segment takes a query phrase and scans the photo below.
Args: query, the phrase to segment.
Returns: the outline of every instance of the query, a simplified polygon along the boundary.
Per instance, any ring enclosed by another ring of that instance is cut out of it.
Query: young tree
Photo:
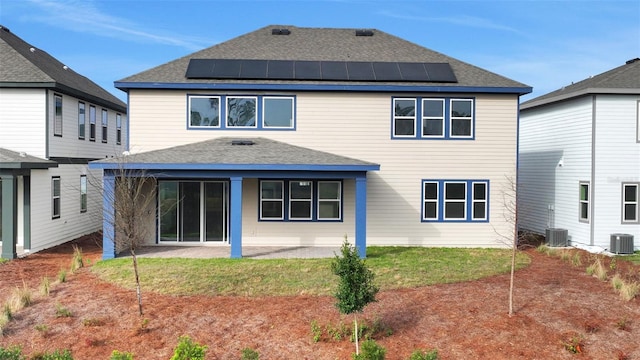
[[[366,267],[365,260],[360,258],[358,254],[357,249],[349,244],[346,235],[341,248],[342,257],[337,255],[331,264],[332,273],[340,277],[338,288],[335,294],[337,301],[336,306],[341,314],[350,314],[354,313],[354,321],[356,354],[359,354],[357,313],[362,312],[365,306],[370,303],[376,301],[375,296],[380,289],[373,283],[374,275],[372,271]]]

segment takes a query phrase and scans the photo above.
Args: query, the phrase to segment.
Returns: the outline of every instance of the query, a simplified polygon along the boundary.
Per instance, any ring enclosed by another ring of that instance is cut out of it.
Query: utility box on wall
[[[568,239],[568,230],[559,228],[549,228],[545,230],[546,242],[550,247],[564,247],[568,245],[567,241]]]
[[[617,254],[634,254],[634,248],[633,235],[627,234],[616,233],[610,235],[610,247],[609,252]]]

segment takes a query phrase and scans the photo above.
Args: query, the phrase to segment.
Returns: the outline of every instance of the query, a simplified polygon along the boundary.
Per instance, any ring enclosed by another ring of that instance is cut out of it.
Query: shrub
[[[41,334],[41,336],[45,337],[48,335],[49,329],[47,325],[45,324],[40,324],[33,326],[35,327],[33,328]]]
[[[622,278],[619,274],[615,274],[611,280],[611,283],[613,287],[616,291],[620,291],[620,290],[624,284],[624,280]]]
[[[189,336],[180,336],[178,344],[174,350],[174,353],[170,360],[204,360],[207,346],[201,345],[197,343],[193,342]]]
[[[22,355],[22,351],[20,347],[18,346],[14,346],[12,347],[6,348],[0,347],[0,359],[7,360],[26,360],[26,356]]]
[[[66,282],[66,277],[67,273],[66,270],[62,269],[58,272],[57,277],[57,279],[59,283],[63,283]]]
[[[366,340],[362,342],[360,354],[353,354],[353,360],[384,360],[386,353],[386,349],[377,343],[373,340]]]
[[[311,323],[311,332],[313,337],[313,341],[315,342],[319,342],[322,336],[322,329],[321,327],[316,320],[312,320]]]
[[[84,265],[82,257],[82,250],[78,246],[74,244],[73,247],[74,252],[73,255],[71,266],[70,270],[72,273],[79,269],[83,267]]]
[[[110,360],[133,360],[133,354],[128,352],[121,352],[117,350],[113,350],[113,351],[109,359]]]
[[[587,274],[592,275],[601,280],[604,281],[607,279],[607,270],[602,263],[602,261],[598,258],[595,259],[597,260],[586,269]]]
[[[56,317],[71,317],[72,315],[71,311],[66,308],[59,303],[56,303],[56,312],[55,310]]]
[[[640,284],[636,282],[631,282],[627,283],[625,281],[620,289],[620,293],[624,301],[629,301],[633,299],[640,294]]]
[[[32,304],[32,292],[27,286],[25,282],[22,288],[15,288],[10,299],[10,306],[13,311],[17,311],[26,307]]]
[[[259,354],[257,351],[250,348],[245,348],[242,350],[241,359],[242,360],[258,360],[259,358]]]
[[[64,350],[56,350],[50,353],[37,354],[33,356],[32,356],[31,360],[73,360],[73,358],[70,350],[66,349]]]
[[[44,278],[43,276],[40,286],[40,293],[44,296],[49,296],[50,294],[50,281],[48,277],[46,275]]]
[[[102,319],[96,318],[86,318],[82,320],[82,322],[83,326],[88,327],[93,327],[100,326],[104,325],[104,321]]]
[[[437,349],[434,349],[430,350],[425,350],[424,352],[420,350],[417,350],[412,353],[409,359],[410,360],[437,360],[438,358],[438,353]]]

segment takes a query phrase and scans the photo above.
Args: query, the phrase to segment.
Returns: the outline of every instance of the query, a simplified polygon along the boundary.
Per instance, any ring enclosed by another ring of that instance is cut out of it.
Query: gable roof
[[[590,77],[586,79],[522,103],[519,109],[524,110],[543,105],[573,98],[589,94],[640,94],[640,58],[636,58],[628,61],[623,65],[595,76]]]
[[[163,170],[268,170],[272,171],[283,170],[348,171],[357,171],[380,170],[377,164],[293,145],[265,138],[235,138],[223,137],[205,141],[129,155],[125,158],[113,158],[97,160],[90,163],[90,168],[118,169],[123,167],[127,169]]]
[[[329,28],[308,28],[291,26],[271,25],[257,30],[115,82],[116,87],[124,90],[132,88],[215,88],[219,88],[235,84],[243,84],[247,86],[290,85],[350,85],[371,86],[380,85],[380,82],[360,81],[277,80],[271,79],[206,79],[186,78],[186,72],[192,59],[202,59],[221,60],[226,59],[247,60],[353,62],[392,62],[449,64],[458,82],[386,82],[384,85],[405,86],[409,92],[420,86],[428,86],[433,91],[450,91],[454,89],[472,91],[476,88],[482,88],[486,91],[504,92],[524,94],[530,92],[531,88],[526,85],[477,67],[378,30],[359,31],[355,29]],[[365,33],[365,36],[356,36],[356,32]]]
[[[14,34],[7,28],[0,25],[0,75],[0,87],[11,88],[23,87],[32,88],[50,88],[122,112],[126,112],[126,105],[116,97],[89,79],[77,73],[44,51],[29,44]]]
[[[44,169],[54,167],[58,167],[58,164],[54,161],[47,160],[32,156],[22,152],[17,152],[3,148],[0,148],[0,169]]]

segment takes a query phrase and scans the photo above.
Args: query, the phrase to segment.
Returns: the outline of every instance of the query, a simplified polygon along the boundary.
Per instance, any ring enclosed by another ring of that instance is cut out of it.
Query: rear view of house
[[[124,103],[105,90],[40,49],[24,41],[5,27],[0,27],[0,196],[2,258],[14,258],[21,252],[33,252],[65,242],[100,229],[102,224],[101,199],[101,172],[88,170],[87,162],[120,154],[126,142],[126,107]]]
[[[313,246],[337,246],[346,234],[364,257],[366,244],[436,246],[501,246],[496,233],[512,234],[514,225],[505,220],[502,191],[508,191],[510,178],[515,180],[518,106],[520,96],[531,91],[530,87],[375,29],[341,29],[268,26],[121,80],[115,85],[128,93],[131,131],[128,158],[93,161],[91,167],[104,170],[105,189],[113,189],[120,169],[143,171],[154,179],[152,192],[158,199],[145,222],[153,230],[147,244],[202,245],[231,246],[231,257],[242,257],[242,245]],[[113,223],[104,222],[105,259],[115,255]],[[114,202],[105,197],[105,218],[113,218]]]
[[[614,252],[632,252],[640,240],[640,59],[634,59],[621,66],[521,104],[519,202],[521,228],[553,236],[560,234],[559,244],[566,244],[568,239],[572,245],[596,246]]]

